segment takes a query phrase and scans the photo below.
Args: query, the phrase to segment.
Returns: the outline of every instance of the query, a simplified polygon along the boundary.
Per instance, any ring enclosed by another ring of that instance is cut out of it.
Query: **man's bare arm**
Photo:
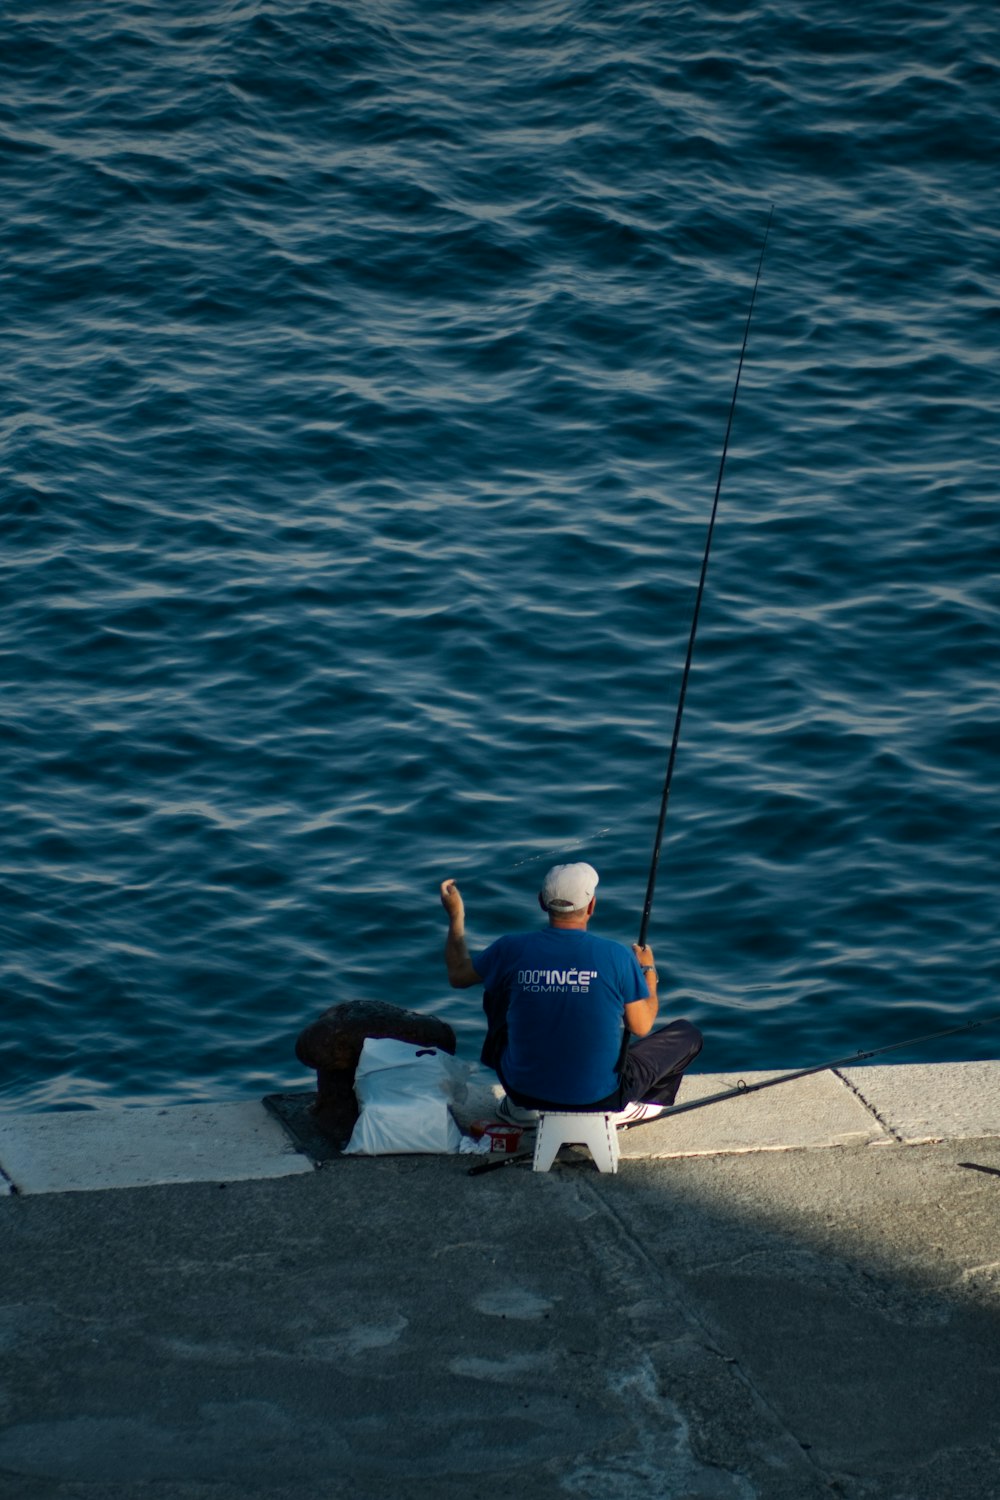
[[[647,1035],[651,1030],[657,1017],[659,1007],[658,994],[658,977],[655,969],[652,948],[632,944],[638,962],[643,969],[649,992],[649,998],[635,1001],[626,1005],[624,1009],[625,1024],[629,1032],[639,1037]]]
[[[464,903],[453,878],[443,881],[440,888],[441,900],[449,919],[449,928],[445,946],[445,959],[450,986],[456,988],[466,988],[483,982],[481,977],[472,966],[465,935],[465,916]]]

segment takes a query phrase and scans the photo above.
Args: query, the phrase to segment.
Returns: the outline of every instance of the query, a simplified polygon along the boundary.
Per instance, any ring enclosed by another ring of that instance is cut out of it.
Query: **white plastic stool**
[[[618,1169],[619,1149],[617,1133],[610,1114],[545,1111],[539,1114],[532,1169],[536,1172],[548,1172],[560,1147],[565,1144],[578,1144],[587,1146],[599,1171],[603,1173],[616,1173]]]

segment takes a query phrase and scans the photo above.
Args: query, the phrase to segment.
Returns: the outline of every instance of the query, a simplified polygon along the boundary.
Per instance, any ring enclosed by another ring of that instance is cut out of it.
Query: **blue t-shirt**
[[[577,929],[550,928],[502,937],[471,959],[474,968],[490,991],[509,997],[507,1042],[500,1064],[505,1081],[520,1094],[564,1104],[589,1104],[608,1098],[620,1082],[615,1069],[621,1050],[625,1005],[648,997],[648,987],[632,952],[617,942]]]

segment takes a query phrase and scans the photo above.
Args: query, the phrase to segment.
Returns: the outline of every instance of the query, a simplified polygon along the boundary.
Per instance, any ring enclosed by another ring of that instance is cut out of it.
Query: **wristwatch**
[[[655,974],[658,980],[658,976],[656,973],[655,965],[640,965],[641,971],[644,973],[650,973]]]

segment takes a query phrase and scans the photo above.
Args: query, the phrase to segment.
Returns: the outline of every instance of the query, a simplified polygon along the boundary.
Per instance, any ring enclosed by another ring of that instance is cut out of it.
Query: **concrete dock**
[[[0,1497],[4,1500],[215,1500],[312,1495],[321,1500],[543,1500],[813,1500],[991,1500],[1000,1494],[1000,1062],[832,1071],[623,1133],[619,1174],[599,1176],[585,1152],[567,1152],[548,1175],[517,1166],[470,1178],[470,1156],[342,1158],[317,1169],[257,1102],[0,1117]],[[699,1074],[684,1081],[682,1100],[721,1091],[737,1079]],[[481,1079],[463,1108],[472,1117],[490,1102]]]

